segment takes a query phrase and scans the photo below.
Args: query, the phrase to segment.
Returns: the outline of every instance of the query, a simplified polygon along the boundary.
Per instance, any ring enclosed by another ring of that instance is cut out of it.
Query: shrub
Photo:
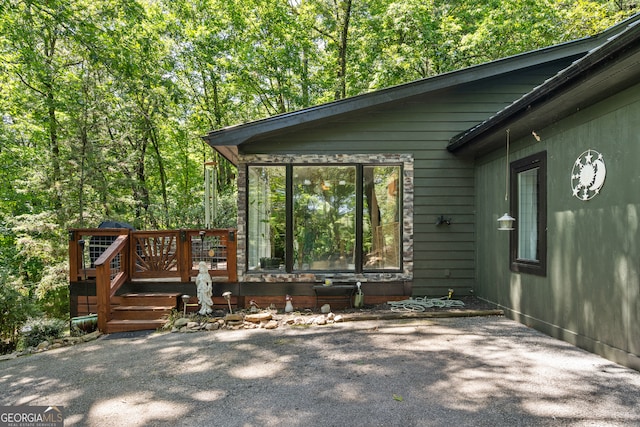
[[[25,347],[34,347],[46,340],[50,341],[54,339],[62,337],[67,326],[66,322],[60,319],[46,318],[41,318],[33,319],[34,318],[28,320],[22,329],[22,334],[23,342]]]
[[[69,295],[67,278],[68,266],[66,262],[46,266],[42,271],[42,277],[35,289],[36,303],[38,307],[46,316],[65,320],[69,320]]]
[[[23,294],[16,286],[12,284],[12,280],[0,270],[0,353],[8,353],[12,351],[16,348],[19,336],[18,333],[21,327],[27,320],[35,312],[35,308],[29,297]]]

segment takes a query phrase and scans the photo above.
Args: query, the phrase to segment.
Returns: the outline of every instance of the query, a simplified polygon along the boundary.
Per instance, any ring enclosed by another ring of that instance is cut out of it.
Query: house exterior
[[[626,29],[492,117],[452,139],[448,150],[459,156],[473,156],[475,164],[476,226],[476,293],[500,305],[509,317],[625,365],[640,370],[640,170],[637,163],[640,158],[640,30],[632,19]],[[506,210],[516,218],[514,231],[496,231],[496,221]],[[509,201],[497,189],[504,189],[507,172],[509,176]],[[527,175],[538,175],[538,181],[529,185]],[[506,139],[508,130],[510,144],[507,162]],[[533,216],[525,210],[533,208],[538,214]]]
[[[327,104],[211,132],[203,139],[238,167],[238,194],[237,271],[240,296],[312,295],[312,286],[328,280],[339,283],[361,282],[366,302],[374,303],[414,296],[442,296],[452,289],[456,295],[475,295],[500,305],[509,316],[635,368],[640,345],[633,329],[640,325],[639,303],[637,194],[630,190],[639,178],[632,167],[637,139],[630,126],[638,116],[638,75],[633,54],[639,33],[636,16],[598,35]],[[497,220],[515,200],[522,200],[513,231],[499,231]],[[510,187],[521,180],[526,191],[526,197]],[[602,177],[606,166],[609,170],[597,192],[591,189]],[[571,181],[579,196],[586,191],[589,201],[572,194]],[[626,172],[618,178],[611,178],[613,169]],[[534,236],[528,246],[519,242]]]

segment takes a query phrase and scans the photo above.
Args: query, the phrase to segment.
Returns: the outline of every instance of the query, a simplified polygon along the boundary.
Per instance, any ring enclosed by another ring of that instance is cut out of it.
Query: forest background
[[[218,214],[215,227],[234,227],[236,207],[235,173],[233,167],[202,142],[201,136],[211,130],[324,103],[594,34],[639,11],[635,1],[611,0],[78,0],[0,0],[0,309],[0,339],[10,339],[30,315],[68,318],[67,228],[96,226],[103,220],[126,221],[139,229],[200,228],[204,221],[204,162],[217,161]]]

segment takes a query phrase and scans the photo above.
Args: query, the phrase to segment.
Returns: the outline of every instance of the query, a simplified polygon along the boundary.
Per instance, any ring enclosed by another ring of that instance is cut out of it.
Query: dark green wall
[[[570,117],[544,129],[533,129],[543,138],[540,143],[531,136],[514,144],[511,151],[511,161],[546,149],[548,153],[548,272],[546,277],[510,273],[508,262],[508,233],[496,229],[496,219],[507,210],[504,194],[505,152],[496,152],[480,160],[476,169],[477,227],[477,294],[508,308],[511,316],[551,334],[626,365],[640,369],[640,272],[640,163],[640,86],[635,86],[600,103],[579,111]],[[588,201],[582,201],[572,195],[570,175],[576,158],[589,148],[603,154],[607,170],[606,180],[600,194]]]
[[[446,296],[448,288],[454,288],[456,295],[469,295],[475,287],[475,202],[473,161],[457,158],[446,151],[446,146],[451,137],[477,124],[536,86],[558,70],[563,64],[550,64],[520,72],[502,75],[413,98],[404,102],[359,114],[343,115],[340,119],[309,129],[295,129],[288,133],[243,145],[243,154],[337,154],[398,153],[411,154],[414,158],[414,275],[412,294],[418,296]],[[436,218],[441,215],[451,219],[451,225],[436,227]]]

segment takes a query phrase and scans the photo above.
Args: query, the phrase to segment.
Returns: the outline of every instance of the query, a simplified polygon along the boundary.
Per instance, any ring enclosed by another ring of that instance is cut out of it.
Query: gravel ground
[[[130,333],[107,335],[95,341],[0,362],[0,406],[29,405],[63,405],[66,426],[402,426],[640,426],[640,374],[499,316],[450,318],[352,321],[326,326],[185,333]]]

